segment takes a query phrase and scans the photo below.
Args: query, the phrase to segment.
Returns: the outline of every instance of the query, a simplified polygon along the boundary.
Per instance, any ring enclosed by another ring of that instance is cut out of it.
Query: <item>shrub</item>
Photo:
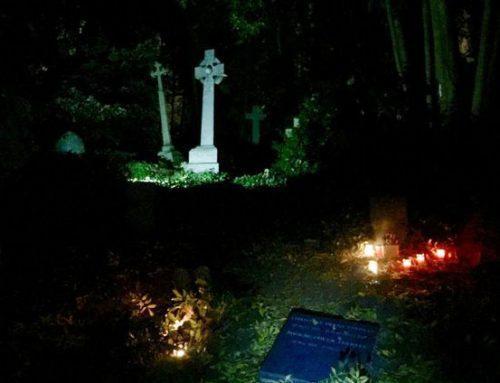
[[[318,168],[317,153],[319,148],[325,145],[329,132],[331,114],[321,110],[317,96],[312,96],[303,102],[298,118],[300,122],[298,126],[290,129],[286,129],[284,138],[282,142],[274,145],[276,151],[278,156],[273,168],[277,171],[289,176],[296,176],[316,172]],[[315,134],[315,136],[325,136],[321,141],[314,141],[310,133],[313,128],[317,129],[318,126],[325,131],[325,135],[319,135]]]
[[[330,375],[327,379],[321,381],[321,383],[366,383],[370,382],[370,378],[366,374],[365,370],[358,364],[353,365],[349,367],[345,365],[341,364],[338,368],[332,368],[332,371]]]
[[[172,172],[165,167],[163,167],[158,164],[140,161],[136,161],[128,163],[126,172],[129,180],[133,182],[147,182],[158,183],[170,176]]]
[[[272,170],[266,169],[262,172],[254,175],[244,175],[240,177],[236,177],[233,181],[235,184],[240,185],[246,188],[271,187],[276,187],[285,186],[287,182],[287,176]]]
[[[167,346],[167,350],[168,354],[174,357],[181,358],[191,353],[199,353],[205,351],[211,328],[211,324],[221,315],[224,307],[214,308],[213,303],[213,296],[209,291],[207,281],[199,277],[195,282],[196,286],[196,291],[190,291],[174,289],[172,301],[174,305],[168,309],[161,324],[161,334]]]
[[[135,182],[151,183],[170,188],[186,188],[208,184],[224,183],[229,177],[224,173],[214,173],[210,172],[200,173],[187,172],[183,170],[170,170],[165,166],[152,163],[135,161],[128,164],[126,169],[128,181]]]

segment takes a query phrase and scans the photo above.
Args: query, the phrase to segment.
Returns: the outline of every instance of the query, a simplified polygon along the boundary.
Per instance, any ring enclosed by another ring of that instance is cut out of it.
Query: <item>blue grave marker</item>
[[[336,367],[341,362],[358,362],[369,367],[379,328],[377,323],[353,321],[325,314],[298,309],[293,309],[274,343],[272,348],[261,367],[259,377],[261,383],[274,383],[288,379],[292,383],[316,383],[329,377],[332,367]]]

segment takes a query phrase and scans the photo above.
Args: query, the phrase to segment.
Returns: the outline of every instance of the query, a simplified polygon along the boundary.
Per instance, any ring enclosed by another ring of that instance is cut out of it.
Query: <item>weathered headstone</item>
[[[391,242],[401,243],[406,238],[408,227],[408,221],[407,202],[405,198],[399,197],[374,197],[370,199],[370,218],[376,241],[382,244],[387,242],[388,237],[395,237]]]
[[[300,126],[300,118],[298,117],[294,117],[293,120],[293,128],[298,129]]]
[[[298,117],[294,117],[293,120],[293,128],[289,128],[285,129],[285,137],[290,138],[292,138],[296,129],[300,128],[300,120]]]
[[[214,145],[214,89],[216,84],[220,84],[226,76],[224,72],[224,65],[215,56],[214,50],[206,50],[204,59],[199,66],[195,68],[195,78],[202,82],[203,86],[202,120],[201,127],[201,141],[199,146],[190,150],[189,155],[189,163],[185,164],[183,169],[197,173],[206,172],[208,171],[217,173],[219,170],[219,165],[217,161],[217,149]]]
[[[253,106],[251,113],[247,113],[244,117],[252,122],[252,144],[257,145],[260,143],[261,123],[266,117],[266,114],[263,113],[263,108],[259,106]]]
[[[163,86],[162,76],[166,75],[166,70],[160,63],[156,62],[155,65],[155,70],[151,72],[151,77],[157,79],[158,87],[158,94],[160,115],[162,136],[162,141],[163,143],[161,151],[158,154],[158,156],[169,161],[173,161],[173,152],[174,148],[171,142],[171,137],[168,123],[168,119],[167,115],[165,98]]]
[[[71,154],[80,155],[85,153],[85,146],[83,140],[75,132],[69,131],[61,136],[55,145],[55,149],[57,153],[64,154]]]
[[[369,368],[372,358],[372,353],[380,326],[374,323],[353,321],[320,313],[303,310],[293,309],[289,316],[261,367],[259,377],[261,383],[275,383],[286,379],[292,383],[315,383],[327,378],[331,372],[331,367],[336,367],[341,362],[358,362]]]

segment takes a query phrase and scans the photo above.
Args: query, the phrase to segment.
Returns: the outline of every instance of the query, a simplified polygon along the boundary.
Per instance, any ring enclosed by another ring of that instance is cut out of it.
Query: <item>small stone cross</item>
[[[155,62],[154,67],[156,69],[151,72],[151,76],[152,78],[156,78],[158,80],[158,84],[159,90],[163,90],[162,77],[162,76],[166,75],[167,72],[165,68],[159,62]]]
[[[158,85],[158,98],[160,114],[161,125],[162,135],[162,142],[163,142],[161,151],[158,154],[159,156],[168,160],[173,161],[173,155],[172,153],[173,149],[169,127],[168,122],[166,105],[164,92],[163,85],[162,76],[166,75],[167,71],[160,63],[156,62],[154,65],[154,69],[151,73],[151,77],[157,79]]]
[[[260,124],[267,116],[263,113],[263,109],[259,106],[254,106],[251,113],[247,113],[245,116],[246,119],[252,121],[252,143],[256,145],[260,143]]]

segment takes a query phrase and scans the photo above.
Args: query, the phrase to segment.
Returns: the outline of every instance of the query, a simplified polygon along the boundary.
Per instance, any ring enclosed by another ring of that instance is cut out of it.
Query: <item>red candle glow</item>
[[[384,256],[384,246],[382,245],[376,245],[375,248],[375,253],[377,258],[383,258]]]
[[[419,254],[417,254],[416,257],[417,262],[421,264],[425,262],[425,254],[421,253]]]
[[[405,258],[407,259],[403,259],[402,264],[404,268],[410,268],[412,266],[412,262],[410,258]]]
[[[444,259],[446,255],[446,250],[444,249],[437,249],[435,255],[436,253],[436,257],[438,257],[440,259]]]

